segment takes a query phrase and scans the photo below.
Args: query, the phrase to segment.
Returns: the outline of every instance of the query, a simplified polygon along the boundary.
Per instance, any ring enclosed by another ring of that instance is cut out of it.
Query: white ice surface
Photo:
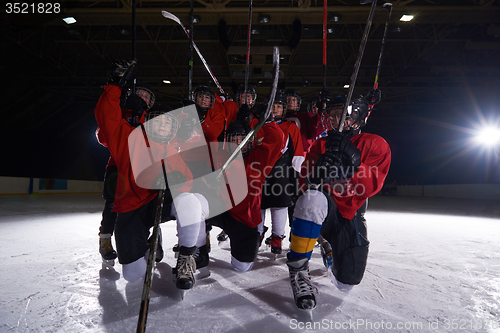
[[[369,238],[371,242],[367,269],[363,281],[347,294],[336,289],[329,280],[321,261],[319,249],[315,249],[310,265],[312,278],[319,290],[319,303],[312,322],[294,306],[284,255],[272,262],[269,250],[263,244],[252,272],[238,273],[232,270],[229,263],[230,254],[227,246],[218,246],[216,237],[220,229],[212,229],[211,276],[198,282],[182,301],[172,281],[171,268],[175,261],[171,247],[176,243],[175,224],[170,222],[161,225],[166,255],[155,271],[147,328],[147,332],[401,332],[500,332],[500,221],[497,203],[477,204],[465,201],[425,200],[391,197],[374,197],[371,202],[367,215]],[[143,284],[128,284],[121,276],[121,266],[117,263],[114,270],[103,268],[98,250],[98,230],[103,202],[99,195],[50,195],[44,196],[0,197],[0,332],[135,332]],[[459,213],[463,216],[453,216],[449,212]],[[488,217],[475,217],[476,212]],[[284,247],[290,245],[286,237]]]

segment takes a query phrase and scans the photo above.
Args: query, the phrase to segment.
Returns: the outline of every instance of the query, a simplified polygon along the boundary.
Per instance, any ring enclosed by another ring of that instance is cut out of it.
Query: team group
[[[156,102],[154,94],[149,88],[134,84],[137,71],[137,61],[119,60],[113,65],[112,74],[95,108],[98,141],[111,151],[106,169],[103,195],[105,202],[99,235],[99,250],[104,260],[114,260],[117,256],[126,281],[137,281],[144,277],[159,197],[158,185],[166,190],[160,222],[175,220],[177,227],[177,263],[173,271],[176,288],[189,290],[195,285],[197,273],[209,270],[210,232],[213,226],[223,229],[217,239],[230,241],[232,268],[241,272],[251,270],[263,240],[275,255],[282,253],[282,239],[289,235],[290,246],[286,262],[295,303],[299,309],[310,310],[316,308],[318,291],[309,274],[309,261],[315,245],[319,243],[325,266],[333,284],[341,290],[348,290],[361,282],[366,266],[369,244],[364,216],[368,199],[382,189],[391,161],[390,145],[380,136],[361,132],[373,107],[381,98],[380,90],[372,90],[365,95],[353,97],[346,109],[346,96],[335,96],[325,88],[307,105],[307,111],[301,111],[301,96],[297,90],[277,91],[272,106],[268,104],[269,95],[263,103],[256,103],[257,93],[251,85],[240,85],[234,101],[226,95],[218,96],[209,86],[199,85],[177,110]],[[235,194],[224,180],[229,176],[215,178],[206,176],[222,167],[237,146],[243,157],[234,161],[235,168],[227,170],[228,174],[234,170],[244,170],[246,195],[234,203]],[[269,208],[271,218],[271,235],[266,239],[265,215]],[[241,147],[241,142],[255,126],[259,131]],[[156,262],[162,261],[163,251],[160,233]],[[112,247],[111,237],[115,234],[116,252]],[[284,234],[288,222],[290,226],[290,235]],[[272,114],[265,117],[269,106]]]

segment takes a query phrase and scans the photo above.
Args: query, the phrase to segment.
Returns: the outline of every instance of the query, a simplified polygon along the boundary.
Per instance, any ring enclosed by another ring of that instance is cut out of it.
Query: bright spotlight
[[[477,142],[487,146],[494,146],[500,143],[500,129],[496,127],[490,126],[491,127],[486,127],[481,130],[475,138]]]

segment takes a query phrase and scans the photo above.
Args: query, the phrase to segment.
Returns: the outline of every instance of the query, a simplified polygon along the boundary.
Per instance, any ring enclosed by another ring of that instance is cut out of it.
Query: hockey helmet
[[[287,103],[287,99],[285,94],[281,91],[277,91],[275,95],[275,97],[272,109],[272,114],[275,120],[282,120],[286,113]],[[269,101],[269,97],[265,101]]]
[[[213,106],[215,99],[215,95],[212,89],[212,88],[209,87],[205,85],[198,85],[194,90],[192,94],[192,99],[195,104],[201,108],[204,113],[205,113]]]
[[[346,118],[344,124],[344,128],[349,129],[357,129],[365,125],[369,114],[369,107],[368,103],[365,98],[361,96],[357,96],[352,99],[350,105],[347,110]],[[330,117],[331,124],[333,128],[338,128],[343,113],[343,109],[346,102],[346,96],[340,95],[335,97],[331,100],[327,102],[324,110]]]
[[[159,104],[153,107],[146,112],[145,119],[145,123],[144,123],[147,136],[151,139],[156,142],[163,143],[167,143],[173,139],[177,133],[179,127],[179,123],[177,117],[171,112],[172,108],[168,106]]]
[[[155,96],[153,92],[147,87],[142,85],[136,87],[135,90],[136,95],[142,98],[146,103],[149,109],[154,106],[155,100]]]
[[[288,89],[283,93],[286,95],[287,99],[287,111],[290,112],[298,112],[300,108],[302,100],[301,96],[299,91],[294,89]]]
[[[228,127],[226,131],[226,139],[228,143],[228,149],[230,150],[231,154],[237,146],[240,145],[243,140],[250,131],[251,130],[249,125],[246,121],[242,120],[236,120],[231,122]],[[242,156],[247,157],[253,147],[253,140],[249,140],[241,150]]]
[[[252,85],[248,85],[246,92],[245,90],[245,86],[244,84],[240,84],[236,93],[236,101],[240,106],[244,104],[248,104],[250,107],[254,107],[257,98],[257,94],[254,87]],[[245,96],[247,100],[245,102]]]

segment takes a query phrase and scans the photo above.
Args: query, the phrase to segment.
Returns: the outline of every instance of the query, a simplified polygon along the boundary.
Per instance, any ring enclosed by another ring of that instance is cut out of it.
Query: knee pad
[[[242,262],[231,256],[231,264],[236,271],[240,272],[244,272],[248,271],[253,267],[254,263],[252,262]]]
[[[135,282],[139,280],[144,277],[147,267],[147,263],[146,258],[142,257],[137,260],[131,263],[122,265],[122,271],[124,279],[130,282]]]
[[[203,209],[202,204],[195,194],[191,193],[182,193],[173,199],[172,211],[172,215],[176,217],[178,224],[183,227],[196,223],[200,223],[202,220]]]
[[[301,219],[311,221],[317,224],[321,225],[327,216],[328,212],[328,200],[323,192],[315,190],[306,190],[304,194],[299,197],[295,205],[293,216]]]

